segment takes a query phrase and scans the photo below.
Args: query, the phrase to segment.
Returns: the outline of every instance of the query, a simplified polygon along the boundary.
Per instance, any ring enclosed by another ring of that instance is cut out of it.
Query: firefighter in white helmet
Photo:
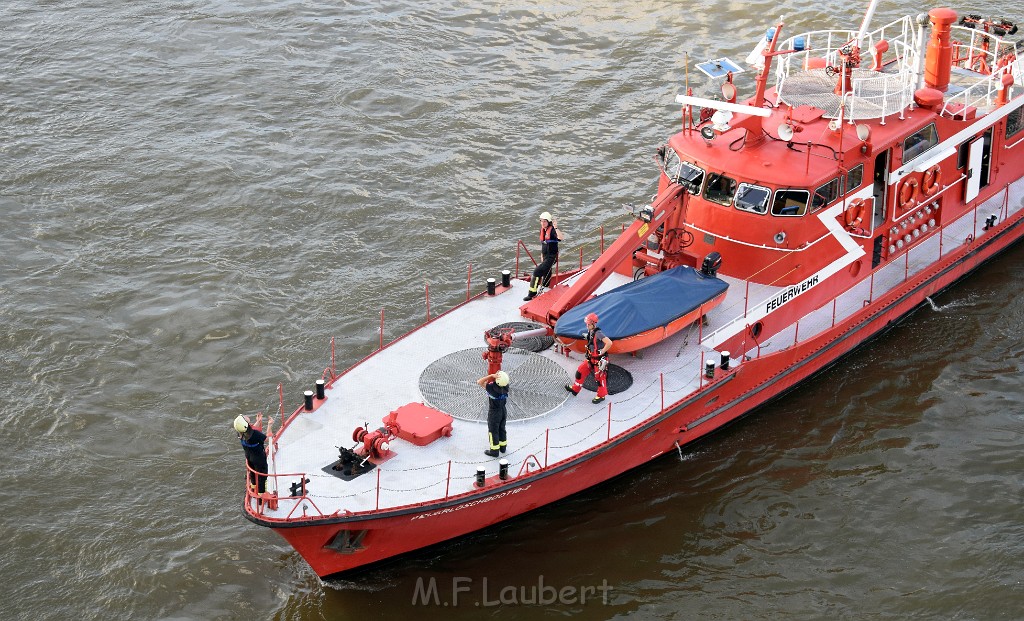
[[[260,429],[251,426],[243,416],[239,416],[234,419],[233,426],[236,431],[245,454],[246,461],[249,469],[248,474],[249,492],[262,494],[266,492],[266,486],[268,467],[267,457],[265,448],[266,436]]]
[[[499,370],[495,373],[480,378],[477,383],[484,388],[488,396],[488,430],[489,448],[484,453],[489,457],[498,457],[500,453],[505,453],[507,449],[507,441],[506,432],[508,387],[510,379],[507,373]]]
[[[529,292],[524,301],[532,300],[538,293],[541,286],[549,286],[553,266],[557,259],[559,250],[558,245],[563,238],[554,218],[549,212],[545,211],[540,216],[541,263],[536,266],[531,279]]]

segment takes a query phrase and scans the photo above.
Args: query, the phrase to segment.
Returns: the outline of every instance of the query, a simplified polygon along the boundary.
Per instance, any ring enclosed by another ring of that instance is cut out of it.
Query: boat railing
[[[830,301],[800,317],[790,325],[744,353],[752,358],[789,349],[813,338],[855,315],[869,304],[907,282],[952,252],[965,250],[981,236],[996,230],[1008,220],[1011,214],[1010,203],[1010,186],[1008,183],[1002,191],[985,201],[980,201],[953,221],[944,225],[934,234],[913,243],[897,258],[888,262],[871,274],[870,278],[855,283]],[[965,175],[943,186],[943,191],[965,180]],[[991,214],[997,200],[999,209]],[[986,217],[995,218],[994,222],[986,222]]]
[[[919,34],[911,18],[905,17],[862,35],[860,70],[851,77],[851,92],[842,93],[844,108],[843,117],[852,121],[858,118],[881,118],[883,123],[887,116],[900,113],[912,103],[920,66]],[[788,38],[778,47],[782,51],[797,49],[798,43],[801,50],[780,56],[780,61],[776,69],[776,90],[780,99],[785,99],[788,92],[787,81],[791,76],[809,71],[826,71],[821,65],[810,62],[815,58],[823,59],[825,67],[835,67],[841,64],[840,54],[856,39],[858,32],[850,30],[821,30],[802,33]],[[880,69],[868,78],[864,74],[874,66],[872,52],[881,54]],[[804,93],[802,85],[799,92],[792,95],[802,97],[818,95],[827,98],[832,92]],[[885,41],[884,51],[876,51],[876,44]]]
[[[470,496],[482,490],[473,484],[480,462],[450,460],[428,465],[418,464],[409,468],[394,468],[382,464],[375,469],[375,476],[368,476],[344,495],[332,495],[321,490],[330,488],[336,477],[326,473],[310,472],[280,474],[276,472],[276,450],[269,452],[270,471],[267,475],[267,492],[260,494],[246,481],[245,507],[248,512],[268,521],[294,521],[397,509],[439,500]],[[701,373],[706,352],[700,347],[691,353],[678,358],[678,365],[661,373],[634,395],[618,402],[618,410],[613,410],[612,401],[559,426],[545,428],[530,439],[517,443],[520,447],[508,454],[510,461],[519,463],[519,475],[509,478],[509,483],[567,462],[627,434],[652,416],[666,411],[713,382]],[[408,480],[411,472],[417,473],[415,487],[402,486],[399,482]],[[246,477],[258,475],[251,468],[246,464]],[[627,405],[632,399],[646,399],[646,403]],[[487,490],[503,483],[492,481]],[[296,415],[304,410],[299,406]],[[626,412],[617,416],[616,411]]]
[[[957,25],[953,29],[953,61],[954,72],[953,81],[959,91],[947,97],[941,113],[945,115],[965,114],[971,108],[984,115],[995,106],[999,92],[1003,87],[1002,82],[1003,76],[1012,75],[1015,84],[1021,83],[1024,77],[1014,43],[1003,40],[997,36]]]
[[[601,224],[584,234],[583,240],[572,250],[559,255],[553,268],[552,281],[556,283],[574,274],[583,269],[590,244],[597,243],[597,257],[604,253],[606,242],[606,229],[612,230],[618,227],[617,234],[625,230],[626,225],[613,222],[619,217],[615,217]],[[524,240],[520,239],[516,242],[515,263],[515,274],[517,278],[529,279],[533,268],[540,263]],[[565,257],[578,255],[578,264],[563,268],[561,258]]]
[[[985,32],[980,29],[956,25],[951,27],[952,64],[961,69],[981,75],[987,75],[992,73],[998,68],[1006,64],[1016,63],[1017,58],[1015,42],[1007,41],[994,34]]]

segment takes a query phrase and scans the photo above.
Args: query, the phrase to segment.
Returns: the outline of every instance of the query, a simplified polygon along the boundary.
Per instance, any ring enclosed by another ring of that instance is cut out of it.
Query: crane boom
[[[547,321],[552,326],[563,313],[589,298],[597,289],[614,271],[616,267],[643,243],[647,236],[681,208],[686,200],[679,200],[681,196],[688,196],[683,186],[672,182],[656,196],[651,205],[652,214],[649,222],[638,217],[598,258],[547,310]]]

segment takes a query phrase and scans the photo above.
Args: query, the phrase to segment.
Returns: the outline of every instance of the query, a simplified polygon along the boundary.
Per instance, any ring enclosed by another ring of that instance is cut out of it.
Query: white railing
[[[1017,56],[1015,45],[996,36],[979,30],[954,25],[952,32],[954,47],[953,66],[960,70],[957,74],[958,84],[962,90],[947,98],[941,114],[953,114],[972,107],[983,113],[990,111],[995,104],[996,97],[1002,86],[1002,77],[1008,74],[1013,76],[1015,85],[1021,83],[1023,75],[1020,60]],[[975,81],[967,85],[963,83],[973,77]]]
[[[884,41],[889,45],[882,57],[883,71],[876,76],[851,78],[851,93],[843,93],[850,108],[846,114],[851,122],[856,118],[855,108],[862,112],[875,111],[862,117],[884,117],[901,112],[912,103],[914,91],[919,80],[917,73],[920,66],[920,34],[910,17],[905,17],[869,32],[864,35],[859,69],[868,69],[874,64],[872,53],[877,42]],[[821,30],[798,34],[783,41],[778,50],[793,50],[797,38],[803,40],[804,50],[780,56],[776,72],[776,89],[781,99],[785,97],[786,81],[791,75],[804,72],[809,58],[823,58],[828,67],[840,64],[839,51],[856,40],[857,32],[852,30]]]

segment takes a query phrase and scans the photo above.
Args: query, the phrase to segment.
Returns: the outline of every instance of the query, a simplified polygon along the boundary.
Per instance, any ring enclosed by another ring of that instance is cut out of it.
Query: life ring
[[[901,209],[907,209],[913,200],[919,183],[915,177],[908,177],[903,181],[898,194],[898,204]]]
[[[859,228],[864,218],[867,201],[864,199],[857,199],[852,202],[850,207],[844,213],[844,222],[847,229],[853,230]]]
[[[923,173],[921,185],[921,192],[924,197],[930,197],[939,189],[941,182],[941,170],[938,165],[934,165]]]

